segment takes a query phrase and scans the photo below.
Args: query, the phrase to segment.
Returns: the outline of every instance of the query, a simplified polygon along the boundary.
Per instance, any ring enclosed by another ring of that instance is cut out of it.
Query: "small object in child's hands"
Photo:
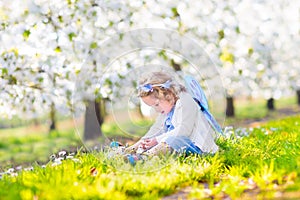
[[[126,155],[126,157],[125,162],[127,158],[127,162],[128,160],[129,162],[133,167],[136,163],[137,158],[133,157],[133,155],[130,154]]]
[[[135,165],[138,160],[142,160],[142,162],[145,158],[142,157],[142,155],[136,154],[127,154],[124,158],[125,162],[129,162],[132,166],[136,166]]]
[[[111,158],[117,155],[123,155],[125,150],[125,146],[121,143],[116,141],[112,141],[114,142],[111,142],[109,147],[110,147],[108,154],[108,158]]]
[[[111,148],[116,147],[123,146],[120,142],[114,141],[110,143],[110,147],[113,147]]]

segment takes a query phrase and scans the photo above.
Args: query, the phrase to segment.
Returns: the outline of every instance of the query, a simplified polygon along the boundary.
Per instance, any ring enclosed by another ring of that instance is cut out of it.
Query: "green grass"
[[[66,149],[83,146],[82,145],[73,124],[69,122],[72,120],[65,120],[66,116],[59,116],[58,125],[58,130],[49,134],[47,123],[29,126],[30,121],[23,121],[15,116],[11,121],[0,119],[0,124],[4,125],[7,124],[12,126],[13,124],[13,128],[0,129],[0,166],[23,164],[23,163],[42,162],[46,162],[49,155],[62,149]],[[129,122],[124,121],[123,124],[115,124],[115,122],[107,122],[102,126],[102,130],[106,138],[109,137],[110,139],[127,142],[129,137],[132,140],[136,140],[144,134],[151,124],[151,120],[137,120],[139,121]],[[227,118],[223,126],[234,125],[234,128],[244,124],[243,123],[245,119],[258,119],[267,116],[276,117],[276,115],[280,115],[280,112],[276,112],[268,113],[265,107],[265,100],[240,100],[235,102],[236,110],[236,118]],[[283,98],[275,102],[277,108],[292,106],[296,107],[296,98]],[[14,127],[21,123],[25,125],[20,127]],[[37,121],[46,121],[45,117]],[[79,124],[83,120],[78,120]],[[82,132],[82,128],[78,131]]]
[[[0,161],[2,165],[8,165],[13,164],[15,165],[30,162],[36,161],[41,162],[45,162],[48,160],[48,156],[53,152],[56,152],[67,147],[78,146],[81,142],[72,135],[67,135],[73,133],[63,133],[64,136],[61,138],[52,138],[48,136],[44,136],[32,135],[30,137],[22,138],[9,138],[0,142]]]
[[[283,98],[276,100],[275,101],[275,110],[273,111],[269,111],[266,106],[266,100],[262,99],[249,99],[239,100],[235,101],[235,116],[233,117],[228,117],[225,119],[224,126],[232,125],[236,127],[240,126],[245,124],[245,122],[256,121],[267,118],[270,119],[276,119],[286,115],[282,110],[285,109],[294,110],[295,113],[298,109],[299,111],[299,107],[297,104],[297,99],[294,97],[285,97],[287,98]]]
[[[48,161],[48,157],[53,153],[67,148],[80,146],[82,145],[79,137],[75,134],[75,129],[69,127],[48,133],[46,126],[40,127],[42,126],[37,127],[33,126],[31,127],[22,127],[6,129],[0,129],[0,169],[5,166],[19,165],[24,163],[29,164],[33,162],[38,162],[43,163]]]
[[[139,162],[135,167],[123,161],[121,156],[108,157],[109,152],[78,153],[76,157],[79,161],[74,161],[70,159],[65,160],[59,165],[52,166],[52,162],[48,163],[45,168],[35,165],[33,171],[22,170],[16,173],[5,174],[0,182],[0,199],[123,199],[157,199],[171,194],[186,187],[190,188],[186,198],[193,199],[220,199],[224,198],[237,199],[257,199],[292,198],[296,199],[300,197],[300,115],[270,122],[258,128],[248,129],[249,135],[244,137],[232,136],[228,138],[221,137],[218,141],[221,150],[213,156],[169,157],[162,159],[155,157],[144,162]]]
[[[257,119],[261,118],[266,117],[269,113],[266,106],[267,101],[263,99],[256,99],[250,100],[252,99],[248,100],[238,101],[235,103],[236,109],[236,118],[244,119],[247,118],[252,118]],[[292,97],[288,97],[286,98],[282,98],[274,101],[275,106],[275,110],[278,109],[289,107],[293,107],[297,106],[296,102],[296,98]]]

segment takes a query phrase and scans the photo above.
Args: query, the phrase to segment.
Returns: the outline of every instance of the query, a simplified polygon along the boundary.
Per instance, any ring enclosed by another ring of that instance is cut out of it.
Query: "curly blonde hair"
[[[170,102],[174,101],[176,102],[179,97],[179,93],[181,92],[185,92],[186,90],[184,86],[178,83],[168,74],[164,72],[152,72],[148,74],[147,73],[146,77],[142,77],[139,82],[140,87],[141,86],[149,84],[153,85],[167,83],[165,82],[170,81],[170,87],[166,88],[159,86],[153,86],[153,89],[147,92],[142,90],[143,89],[138,89],[138,95],[139,97],[143,97],[151,95],[156,98],[159,99],[164,99]]]

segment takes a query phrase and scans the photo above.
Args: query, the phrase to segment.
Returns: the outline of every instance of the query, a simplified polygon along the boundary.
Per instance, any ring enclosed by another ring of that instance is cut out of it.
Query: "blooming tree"
[[[238,96],[263,97],[270,100],[279,98],[283,96],[291,94],[291,88],[297,85],[295,80],[291,82],[293,75],[290,76],[286,69],[287,65],[292,68],[292,74],[296,75],[296,67],[298,70],[298,64],[299,60],[292,49],[299,43],[299,2],[288,2],[279,0],[275,2],[277,3],[264,1],[237,1],[233,0],[224,2],[221,6],[216,6],[217,11],[212,14],[212,18],[216,19],[218,38],[214,43],[218,48],[213,50],[220,53],[216,60],[217,65],[222,66],[221,73],[224,79],[224,85],[227,91],[228,99]]]
[[[13,1],[0,4],[0,15],[2,19],[0,40],[2,44],[0,48],[1,101],[2,111],[9,115],[15,114],[35,117],[55,109],[65,114],[88,111],[95,112],[95,102],[98,110],[101,100],[117,100],[131,91],[126,89],[118,89],[125,86],[134,88],[142,66],[160,65],[165,66],[180,65],[182,72],[194,74],[205,86],[211,86],[216,75],[213,68],[217,68],[222,77],[227,97],[243,95],[270,98],[280,98],[290,87],[299,88],[298,72],[299,59],[295,50],[299,41],[299,2],[277,0],[276,2],[243,0],[215,1],[167,1],[158,3],[154,0],[144,1],[137,0],[117,2],[97,0],[52,0],[27,0],[17,4]],[[132,40],[127,31],[149,28]],[[183,37],[192,38],[201,50],[190,51],[191,44]],[[204,86],[210,97],[221,93]],[[153,34],[158,28],[166,30],[163,34]],[[174,36],[173,30],[185,37]],[[284,70],[287,65],[293,70]],[[214,67],[208,68],[212,63],[216,63]]]

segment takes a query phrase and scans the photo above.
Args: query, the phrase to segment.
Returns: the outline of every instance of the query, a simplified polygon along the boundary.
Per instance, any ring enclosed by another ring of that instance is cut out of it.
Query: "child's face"
[[[173,106],[169,101],[162,99],[158,99],[150,95],[148,96],[142,97],[143,102],[149,106],[153,107],[156,111],[162,114],[167,114],[172,110]]]

